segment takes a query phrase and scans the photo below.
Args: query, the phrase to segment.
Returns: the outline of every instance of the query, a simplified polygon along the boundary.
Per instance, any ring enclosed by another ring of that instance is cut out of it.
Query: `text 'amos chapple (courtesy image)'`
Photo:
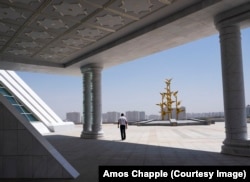
[[[130,181],[128,182],[153,181],[166,181],[164,182],[171,181],[192,181],[196,180],[207,181],[250,181],[249,172],[250,174],[250,166],[99,166],[99,182],[109,182],[107,181],[117,182]]]

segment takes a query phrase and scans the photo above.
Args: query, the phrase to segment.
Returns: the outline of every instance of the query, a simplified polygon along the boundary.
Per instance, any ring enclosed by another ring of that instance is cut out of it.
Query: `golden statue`
[[[170,86],[172,78],[170,79],[166,79],[166,81],[165,81],[167,85],[169,85]]]
[[[173,111],[172,107],[172,103],[175,101],[172,101],[172,94],[170,86],[171,84],[172,78],[170,79],[166,79],[165,84],[166,82],[167,87],[166,88],[166,94],[165,92],[166,96],[166,103],[167,109],[166,109],[167,111],[166,112],[168,116],[168,119],[171,119],[172,117],[172,109]]]
[[[162,120],[164,120],[164,117],[166,113],[165,114],[164,108],[164,104],[165,106],[164,100],[166,93],[160,93],[162,97],[162,99],[161,103],[157,104],[156,105],[160,106],[161,110],[161,112],[160,110]]]
[[[185,111],[181,108],[179,108],[179,107],[181,103],[182,102],[177,100],[177,95],[178,91],[175,91],[177,92],[173,92],[175,93],[173,94],[175,98],[176,108],[176,120],[178,120],[178,117],[179,113]]]
[[[162,103],[158,103],[160,104],[155,104],[159,106],[160,106],[161,110],[161,112],[160,110],[162,120],[164,120],[164,117],[166,113],[164,110],[164,105],[166,104]]]
[[[161,103],[156,105],[160,106],[161,110],[160,112],[161,114],[162,120],[164,120],[164,117],[167,113],[167,119],[171,119],[172,117],[172,110],[173,112],[172,104],[175,103],[176,103],[176,120],[178,120],[178,116],[180,112],[184,111],[183,109],[179,108],[181,102],[177,100],[177,96],[178,92],[179,91],[171,92],[170,84],[171,86],[172,77],[171,79],[167,79],[165,80],[166,86],[166,92],[160,93],[162,97]],[[175,98],[175,101],[172,100],[172,94]],[[165,103],[164,100],[164,99],[166,99]],[[163,107],[165,106],[166,108]]]
[[[174,97],[177,97],[178,91],[174,92],[173,93]]]

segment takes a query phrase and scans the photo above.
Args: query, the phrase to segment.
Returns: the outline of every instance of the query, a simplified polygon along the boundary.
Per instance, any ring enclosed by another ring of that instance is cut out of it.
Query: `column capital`
[[[238,45],[236,46],[241,49],[241,30],[239,25],[235,24],[233,25],[221,26],[218,31],[220,32],[220,41],[222,45],[224,43],[221,41],[228,41],[226,42],[237,41],[234,43]],[[234,54],[234,52],[229,52],[232,53]],[[235,39],[233,40],[231,40],[231,39]],[[228,39],[229,39],[230,39],[229,41]],[[223,47],[225,47],[224,45]]]
[[[250,3],[246,3],[237,7],[221,13],[215,16],[214,21],[216,28],[219,29],[223,27],[226,27],[231,25],[244,26],[244,23],[245,21],[250,19],[250,12],[249,14],[250,8]]]
[[[91,72],[95,70],[100,70],[100,71],[104,68],[99,64],[89,64],[85,65],[80,68],[82,73]]]

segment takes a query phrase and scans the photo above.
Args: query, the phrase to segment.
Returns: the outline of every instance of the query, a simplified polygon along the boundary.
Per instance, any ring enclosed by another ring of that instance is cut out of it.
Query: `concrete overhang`
[[[0,69],[66,74],[81,75],[80,67],[90,64],[100,64],[104,69],[110,67],[174,47],[205,37],[218,33],[217,32],[214,21],[216,15],[220,21],[226,17],[217,15],[226,11],[233,11],[232,16],[238,16],[237,11],[232,10],[243,5],[247,11],[246,14],[247,18],[241,22],[243,27],[249,26],[249,0],[148,0],[74,0],[70,1],[62,0],[28,0],[24,1],[18,0],[8,0],[4,1],[0,1]]]

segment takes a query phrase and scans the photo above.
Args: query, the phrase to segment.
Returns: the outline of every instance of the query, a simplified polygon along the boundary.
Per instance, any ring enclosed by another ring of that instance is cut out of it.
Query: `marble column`
[[[84,121],[83,126],[83,130],[86,134],[87,133],[91,131],[92,120],[92,109],[91,105],[92,95],[91,91],[92,85],[92,81],[91,83],[92,77],[92,73],[90,72],[85,71],[84,73],[83,71],[83,119]]]
[[[247,131],[246,112],[245,105],[244,80],[243,75],[242,52],[241,47],[241,38],[240,27],[236,24],[229,25],[217,26],[220,34],[221,55],[222,71],[223,88],[224,102],[225,124],[226,139],[224,140],[222,148],[222,153],[228,154],[250,156],[249,148],[249,143],[247,140],[248,136]]]
[[[101,101],[101,75],[102,67],[93,64],[82,67],[81,69],[83,76],[83,132],[82,130],[81,138],[91,139],[95,139],[99,138],[103,136],[102,125],[102,116],[101,118],[102,113],[101,106],[102,108]]]

